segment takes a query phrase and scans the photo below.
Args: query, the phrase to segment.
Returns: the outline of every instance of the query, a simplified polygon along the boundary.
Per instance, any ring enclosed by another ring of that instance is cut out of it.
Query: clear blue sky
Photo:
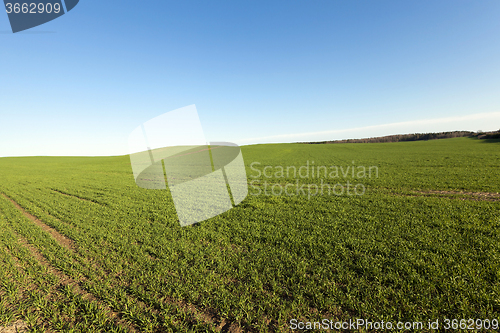
[[[127,154],[127,136],[137,125],[166,112],[195,103],[208,140],[244,143],[322,140],[413,132],[451,130],[492,130],[500,128],[500,1],[328,1],[296,0],[268,1],[249,0],[213,1],[81,1],[71,12],[51,22],[24,32],[11,34],[6,12],[0,14],[0,156],[45,155],[92,155]]]

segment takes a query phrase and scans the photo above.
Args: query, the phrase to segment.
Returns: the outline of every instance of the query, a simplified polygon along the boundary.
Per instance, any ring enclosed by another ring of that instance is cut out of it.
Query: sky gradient
[[[195,103],[208,141],[227,141],[245,144],[272,142],[320,141],[407,133],[458,130],[495,130],[500,128],[500,1],[248,1],[81,1],[71,12],[51,22],[24,32],[12,34],[6,13],[0,14],[0,156],[65,155],[119,155],[128,153],[127,138],[133,129],[150,119],[172,110]]]

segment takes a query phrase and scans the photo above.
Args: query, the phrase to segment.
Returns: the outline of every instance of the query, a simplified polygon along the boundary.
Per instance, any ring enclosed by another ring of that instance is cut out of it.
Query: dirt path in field
[[[500,201],[500,193],[482,192],[475,192],[453,191],[445,191],[430,190],[426,191],[412,191],[421,194],[441,194],[446,196],[453,195],[460,195],[465,197],[457,199],[465,200],[477,200],[496,201]]]
[[[19,244],[27,249],[33,258],[34,258],[51,273],[55,276],[59,278],[59,283],[64,286],[68,286],[72,287],[74,291],[82,296],[87,300],[95,302],[105,309],[109,315],[110,319],[114,321],[117,325],[122,327],[131,332],[137,332],[137,330],[124,321],[117,312],[113,311],[109,306],[99,300],[92,294],[87,292],[80,286],[82,282],[86,281],[85,277],[76,280],[51,265],[39,250],[25,238],[14,230],[13,231],[17,237]],[[60,234],[54,229],[46,225],[35,217],[27,212],[17,203],[6,195],[2,193],[2,195],[12,203],[19,210],[27,217],[36,224],[40,226],[44,230],[50,233],[56,240],[60,239],[63,240],[67,248],[73,251],[73,241],[61,234]],[[4,332],[0,330],[0,333]]]
[[[28,327],[26,323],[20,320],[17,321],[9,326],[4,327],[0,326],[0,333],[15,333],[26,332],[28,331]]]
[[[67,193],[59,190],[53,189],[51,188],[50,190],[57,193],[64,195],[64,196],[76,198],[80,200],[88,202],[102,206],[106,206],[105,205],[96,201],[88,199],[78,196],[74,194]]]
[[[97,299],[91,294],[87,292],[80,287],[80,283],[85,281],[86,279],[82,277],[81,281],[77,281],[68,276],[51,265],[35,246],[31,244],[23,237],[16,233],[20,244],[29,250],[30,254],[42,265],[46,267],[53,274],[59,278],[61,284],[72,286],[76,292],[88,299],[96,302],[103,306],[110,314],[110,317],[121,326],[125,326],[129,331],[136,332],[136,330],[120,318],[119,314]],[[182,301],[178,301],[171,298],[166,298],[165,301],[176,306],[192,316],[196,321],[215,326],[215,330],[222,332],[237,333],[241,333],[245,331],[236,323],[220,317],[214,313],[199,309],[193,305]],[[76,246],[71,239],[63,235],[53,228],[47,225],[37,218],[29,213],[15,201],[3,193],[1,194],[8,200],[20,211],[35,224],[47,232],[60,244],[74,253]],[[138,305],[142,310],[147,309],[157,314],[160,314],[156,309],[137,299],[132,295],[127,295],[127,297]],[[70,195],[57,191],[55,191],[64,195]],[[0,333],[4,332],[0,327]],[[15,331],[4,331],[7,332],[17,332]]]
[[[103,308],[107,311],[111,320],[115,321],[118,325],[128,329],[129,331],[133,332],[137,332],[134,328],[121,319],[118,313],[114,311],[101,301],[97,300],[95,296],[81,288],[80,284],[86,280],[86,278],[82,278],[78,281],[65,274],[56,268],[51,265],[43,255],[39,251],[35,246],[27,242],[25,238],[18,234],[17,234],[19,243],[23,246],[28,249],[30,253],[40,264],[48,269],[50,273],[56,276],[60,279],[59,284],[66,286],[71,286],[75,292],[81,295],[86,299],[97,303]]]
[[[73,250],[75,249],[75,244],[71,239],[60,233],[55,229],[47,225],[37,218],[29,213],[15,201],[4,194],[1,194],[8,200],[19,210],[35,224],[47,232],[61,245],[68,249]]]
[[[18,241],[23,247],[27,248],[30,253],[40,264],[48,269],[48,271],[60,279],[59,284],[66,286],[71,286],[75,292],[79,294],[89,301],[93,301],[97,303],[109,313],[109,317],[113,320],[120,326],[124,327],[133,332],[137,331],[131,327],[119,318],[119,314],[115,312],[105,304],[95,298],[95,296],[87,292],[79,285],[87,279],[83,277],[78,281],[72,278],[51,265],[39,250],[35,246],[31,244],[22,236],[18,234],[14,231],[18,237]]]
[[[420,191],[414,190],[414,196],[432,196],[448,198],[453,199],[467,200],[482,201],[500,201],[500,193],[482,192],[477,192],[455,191],[434,190]]]
[[[427,197],[442,198],[463,200],[482,201],[500,201],[500,193],[490,192],[482,192],[462,191],[440,190],[419,190],[403,189],[387,188],[383,187],[381,188],[373,188],[376,190],[380,190],[389,192],[389,194],[397,196],[422,197]]]
[[[221,332],[236,333],[251,332],[255,331],[246,331],[242,328],[235,322],[231,322],[225,318],[221,318],[217,315],[215,311],[211,312],[204,311],[199,309],[193,305],[182,301],[178,301],[171,298],[167,298],[169,303],[175,305],[184,311],[190,313],[195,318],[199,321],[214,326],[215,330]]]

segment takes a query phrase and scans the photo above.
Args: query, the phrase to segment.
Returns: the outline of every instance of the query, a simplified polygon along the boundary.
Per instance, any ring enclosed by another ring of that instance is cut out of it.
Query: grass
[[[300,184],[351,182],[364,184],[366,192],[363,196],[334,195],[298,196],[250,195],[234,209],[191,227],[180,227],[169,191],[140,189],[135,185],[128,157],[38,157],[0,158],[0,327],[22,318],[32,331],[121,332],[202,332],[231,331],[282,332],[290,330],[290,320],[315,321],[327,318],[335,321],[359,318],[381,321],[424,321],[448,318],[498,318],[500,311],[500,200],[495,196],[500,190],[500,141],[457,138],[431,141],[326,145],[285,144],[247,146],[242,148],[249,182],[277,184],[295,183],[297,179],[290,177],[255,178],[255,168],[290,166],[298,168],[314,161],[316,166],[378,166],[378,177],[299,178]],[[29,218],[26,213],[73,241],[71,246],[65,246]],[[464,192],[489,193],[489,197],[480,197]]]

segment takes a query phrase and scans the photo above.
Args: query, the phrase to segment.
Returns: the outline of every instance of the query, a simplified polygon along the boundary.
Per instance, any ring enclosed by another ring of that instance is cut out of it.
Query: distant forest
[[[343,143],[371,143],[394,142],[409,141],[430,140],[463,137],[468,137],[480,139],[500,139],[500,130],[496,131],[488,132],[476,131],[478,132],[462,131],[445,132],[435,133],[426,133],[404,134],[359,139],[354,139],[340,140],[316,142],[305,142],[308,144],[320,144]]]

